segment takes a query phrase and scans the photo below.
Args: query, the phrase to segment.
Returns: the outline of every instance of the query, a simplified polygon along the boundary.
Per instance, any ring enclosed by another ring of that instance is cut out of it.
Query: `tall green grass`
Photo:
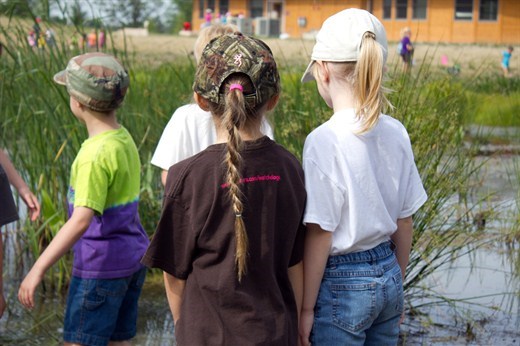
[[[478,169],[471,159],[476,149],[464,145],[465,127],[469,115],[474,109],[465,81],[432,71],[426,63],[411,74],[403,75],[390,67],[388,86],[393,91],[389,96],[396,109],[389,113],[401,121],[407,127],[413,145],[416,161],[429,197],[428,201],[415,216],[414,243],[405,288],[410,308],[448,300],[426,286],[427,279],[440,267],[458,257],[496,239],[475,231],[473,223],[479,208],[479,201],[472,199],[472,179]],[[25,33],[15,27],[0,28],[8,40],[0,64],[0,146],[7,148],[13,160],[42,202],[43,210],[40,222],[35,225],[23,223],[19,232],[24,240],[23,249],[34,259],[39,255],[66,220],[66,195],[71,164],[82,142],[87,136],[85,129],[70,112],[68,96],[65,89],[52,81],[53,74],[64,68],[67,61],[79,51],[71,51],[66,43],[41,51],[25,46]],[[194,67],[190,60],[157,66],[139,62],[129,54],[110,47],[109,51],[119,57],[131,71],[131,86],[124,105],[118,112],[119,121],[129,130],[138,146],[142,164],[142,188],[140,209],[141,219],[148,233],[152,234],[159,216],[162,190],[159,178],[160,170],[150,165],[150,159],[163,129],[175,108],[190,101]],[[280,104],[270,116],[274,126],[276,140],[300,158],[306,135],[330,116],[331,112],[320,98],[314,83],[300,84],[300,78],[304,67],[281,63],[282,89]],[[67,284],[70,273],[70,258],[66,257],[46,275],[44,288],[51,292],[59,291]],[[512,82],[511,95],[520,92],[518,83]],[[22,264],[25,271],[32,265],[31,261]],[[57,42],[65,42],[66,37],[58,35]],[[476,87],[472,92],[481,93]]]

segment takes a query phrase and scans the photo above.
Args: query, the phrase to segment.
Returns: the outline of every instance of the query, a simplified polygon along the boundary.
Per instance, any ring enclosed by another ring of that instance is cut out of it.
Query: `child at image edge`
[[[315,79],[321,97],[334,112],[331,118],[308,135],[304,145],[303,165],[308,196],[304,219],[307,228],[304,256],[304,294],[300,324],[301,341],[304,345],[397,345],[400,321],[403,312],[403,281],[408,261],[412,238],[412,216],[427,199],[415,164],[409,137],[406,130],[399,121],[381,113],[382,107],[388,104],[382,89],[383,72],[387,54],[386,34],[381,22],[367,11],[356,9],[347,9],[327,18],[317,36],[310,62],[301,82]]]
[[[11,185],[17,190],[18,194],[26,205],[31,221],[35,221],[38,217],[40,213],[40,205],[36,197],[31,191],[10,160],[8,154],[0,147],[0,227],[15,221],[19,219],[17,207],[14,200],[11,189]],[[7,305],[5,300],[3,288],[3,242],[2,235],[0,232],[0,318],[2,317]]]
[[[54,80],[59,84],[66,85],[70,98],[70,110],[87,128],[89,138],[84,141],[72,166],[68,199],[70,217],[35,263],[21,284],[18,294],[19,301],[27,308],[34,308],[34,294],[46,271],[70,249],[74,246],[74,259],[64,323],[64,344],[99,345],[115,344],[130,345],[129,341],[136,333],[137,303],[145,277],[145,268],[139,263],[149,243],[147,235],[141,225],[138,213],[138,206],[140,187],[140,162],[136,146],[128,131],[117,122],[116,110],[121,104],[129,85],[129,76],[119,61],[110,55],[99,53],[89,53],[71,58],[65,70],[55,75]]]
[[[196,154],[211,145],[216,143],[217,135],[215,125],[213,121],[211,113],[202,109],[195,102],[178,107],[165,127],[152,158],[151,163],[156,166],[162,168],[161,177],[161,181],[164,186],[168,170],[172,165],[180,161]],[[194,56],[197,63],[200,59],[202,51],[210,40],[221,35],[233,33],[238,31],[238,26],[231,24],[224,24],[216,23],[201,29],[194,45]],[[261,131],[273,140],[273,131],[268,121],[263,117],[261,124]]]
[[[217,143],[197,154],[172,166],[168,172],[162,214],[155,234],[143,260],[147,266],[161,268],[164,272],[166,293],[175,324],[175,337],[178,345],[296,345],[298,338],[298,314],[302,293],[302,264],[304,232],[302,221],[306,195],[302,168],[295,157],[260,131],[260,126],[264,113],[274,108],[279,98],[280,82],[277,67],[269,47],[259,40],[236,33],[224,35],[210,42],[204,50],[196,72],[194,85],[195,99],[201,108],[212,113],[217,130]]]

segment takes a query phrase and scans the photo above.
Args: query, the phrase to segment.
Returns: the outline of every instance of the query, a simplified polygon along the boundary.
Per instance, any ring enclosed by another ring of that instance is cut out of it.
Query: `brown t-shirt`
[[[302,221],[306,196],[303,173],[300,163],[293,155],[267,137],[246,143],[242,153],[241,188],[244,205],[243,217],[246,227],[249,242],[247,262],[248,273],[238,282],[234,261],[235,249],[234,223],[235,219],[225,183],[223,157],[226,149],[224,144],[212,145],[202,152],[171,167],[168,174],[162,213],[155,235],[142,261],[146,266],[159,268],[180,279],[186,280],[180,317],[175,327],[176,342],[180,345],[296,345],[298,332],[296,304],[288,275],[288,268],[301,262],[303,254],[304,228]]]

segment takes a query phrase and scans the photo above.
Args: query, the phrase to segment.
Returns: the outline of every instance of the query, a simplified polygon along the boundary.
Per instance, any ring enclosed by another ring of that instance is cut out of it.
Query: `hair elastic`
[[[241,218],[242,216],[242,214],[240,213],[236,213],[235,216],[237,218]]]
[[[230,91],[237,89],[241,91],[242,93],[243,91],[243,86],[241,84],[235,83],[236,84],[231,84],[229,88],[229,92]]]

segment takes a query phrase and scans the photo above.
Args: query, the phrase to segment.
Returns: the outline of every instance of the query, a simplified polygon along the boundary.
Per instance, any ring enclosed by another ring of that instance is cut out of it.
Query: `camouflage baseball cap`
[[[111,55],[97,52],[93,53],[88,53],[74,57],[68,63],[66,69],[58,73],[54,77],[54,81],[61,85],[66,85],[69,94],[82,104],[96,111],[104,112],[113,110],[118,108],[122,102],[129,86],[129,77],[126,71],[119,61]]]
[[[280,92],[280,79],[275,61],[269,47],[263,42],[255,38],[243,35],[239,32],[220,36],[210,41],[203,51],[195,76],[195,81],[193,85],[193,90],[204,98],[215,103],[222,103],[224,98],[220,91],[222,83],[233,73],[244,73],[250,78],[256,92],[246,96],[246,100],[256,105],[266,102]]]

